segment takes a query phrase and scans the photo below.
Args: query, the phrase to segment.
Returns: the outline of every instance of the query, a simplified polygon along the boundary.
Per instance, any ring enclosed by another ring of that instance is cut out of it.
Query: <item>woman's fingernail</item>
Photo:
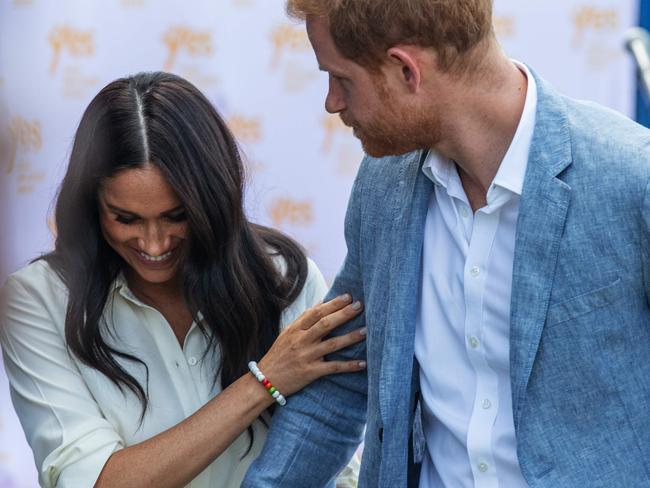
[[[364,327],[360,329],[359,330],[360,335],[365,336],[367,335],[367,327]]]
[[[364,368],[365,369],[367,365],[368,364],[364,361],[360,361],[358,364],[360,368]]]
[[[346,302],[350,302],[352,299],[351,295],[346,293],[347,294],[340,295],[339,298],[342,301]]]
[[[352,306],[353,310],[357,310],[357,311],[361,309],[362,307],[362,305],[360,301],[357,301],[352,304]]]

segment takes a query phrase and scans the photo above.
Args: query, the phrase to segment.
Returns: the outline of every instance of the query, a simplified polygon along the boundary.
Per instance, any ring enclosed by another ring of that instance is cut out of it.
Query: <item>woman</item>
[[[326,287],[318,270],[293,241],[277,232],[249,223],[242,210],[243,169],[234,139],[208,100],[191,83],[170,74],[148,73],[111,82],[92,100],[80,123],[56,207],[57,238],[55,251],[12,275],[3,290],[0,338],[14,403],[40,471],[40,483],[47,487],[157,486],[237,487],[251,461],[259,453],[274,404],[320,376],[337,372],[355,372],[365,368],[364,362],[327,362],[322,357],[364,339],[364,330],[329,339],[325,336],[361,311],[361,304],[346,295],[303,312],[321,299]],[[257,359],[259,369],[280,393],[261,384],[246,364]]]

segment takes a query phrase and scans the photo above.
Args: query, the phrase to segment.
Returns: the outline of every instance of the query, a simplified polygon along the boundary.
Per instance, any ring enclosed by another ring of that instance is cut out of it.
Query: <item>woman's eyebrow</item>
[[[115,212],[139,218],[142,217],[136,213],[119,207],[106,202],[106,207]],[[184,209],[184,205],[182,204],[178,206],[166,211],[160,213],[160,216],[167,216],[171,214],[176,213]]]
[[[111,204],[110,203],[106,203],[107,208],[115,212],[123,214],[127,214],[136,217],[140,217],[137,213],[127,210]]]
[[[179,211],[184,211],[185,209],[184,205],[180,205],[174,208],[161,213],[160,215],[162,216],[166,216],[172,214],[179,213]]]

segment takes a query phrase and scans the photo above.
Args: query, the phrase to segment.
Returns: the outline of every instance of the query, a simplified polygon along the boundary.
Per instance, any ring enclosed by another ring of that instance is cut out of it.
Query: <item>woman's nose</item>
[[[170,249],[171,238],[169,234],[165,231],[164,227],[158,223],[147,223],[144,227],[144,231],[138,242],[141,251],[151,256],[156,257],[165,253]]]

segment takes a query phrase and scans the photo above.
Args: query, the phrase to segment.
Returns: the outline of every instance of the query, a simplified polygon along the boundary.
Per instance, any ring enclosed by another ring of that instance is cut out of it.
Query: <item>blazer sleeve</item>
[[[32,448],[39,475],[40,485],[47,488],[73,488],[93,485],[111,454],[123,446],[122,439],[101,413],[75,363],[71,358],[51,314],[50,298],[58,292],[60,300],[65,290],[52,289],[47,283],[31,283],[11,277],[0,292],[0,342],[2,346],[5,369],[9,379],[11,397],[28,442]]]
[[[650,179],[646,185],[644,198],[642,203],[641,212],[641,216],[643,220],[643,240],[641,246],[644,285],[647,303],[650,305]]]
[[[367,375],[365,371],[357,373],[333,375],[319,379],[301,391],[291,396],[285,407],[276,409],[263,451],[250,468],[242,484],[244,488],[284,487],[307,488],[330,486],[338,472],[342,470],[361,442],[366,418],[367,390]],[[359,248],[364,167],[363,163],[354,184],[345,219],[345,237],[348,251],[343,265],[325,301],[344,293],[350,293],[354,299],[364,299]],[[329,359],[366,360],[366,346],[364,342],[334,355]],[[335,334],[342,334],[364,326],[366,316],[362,314],[338,329]]]

